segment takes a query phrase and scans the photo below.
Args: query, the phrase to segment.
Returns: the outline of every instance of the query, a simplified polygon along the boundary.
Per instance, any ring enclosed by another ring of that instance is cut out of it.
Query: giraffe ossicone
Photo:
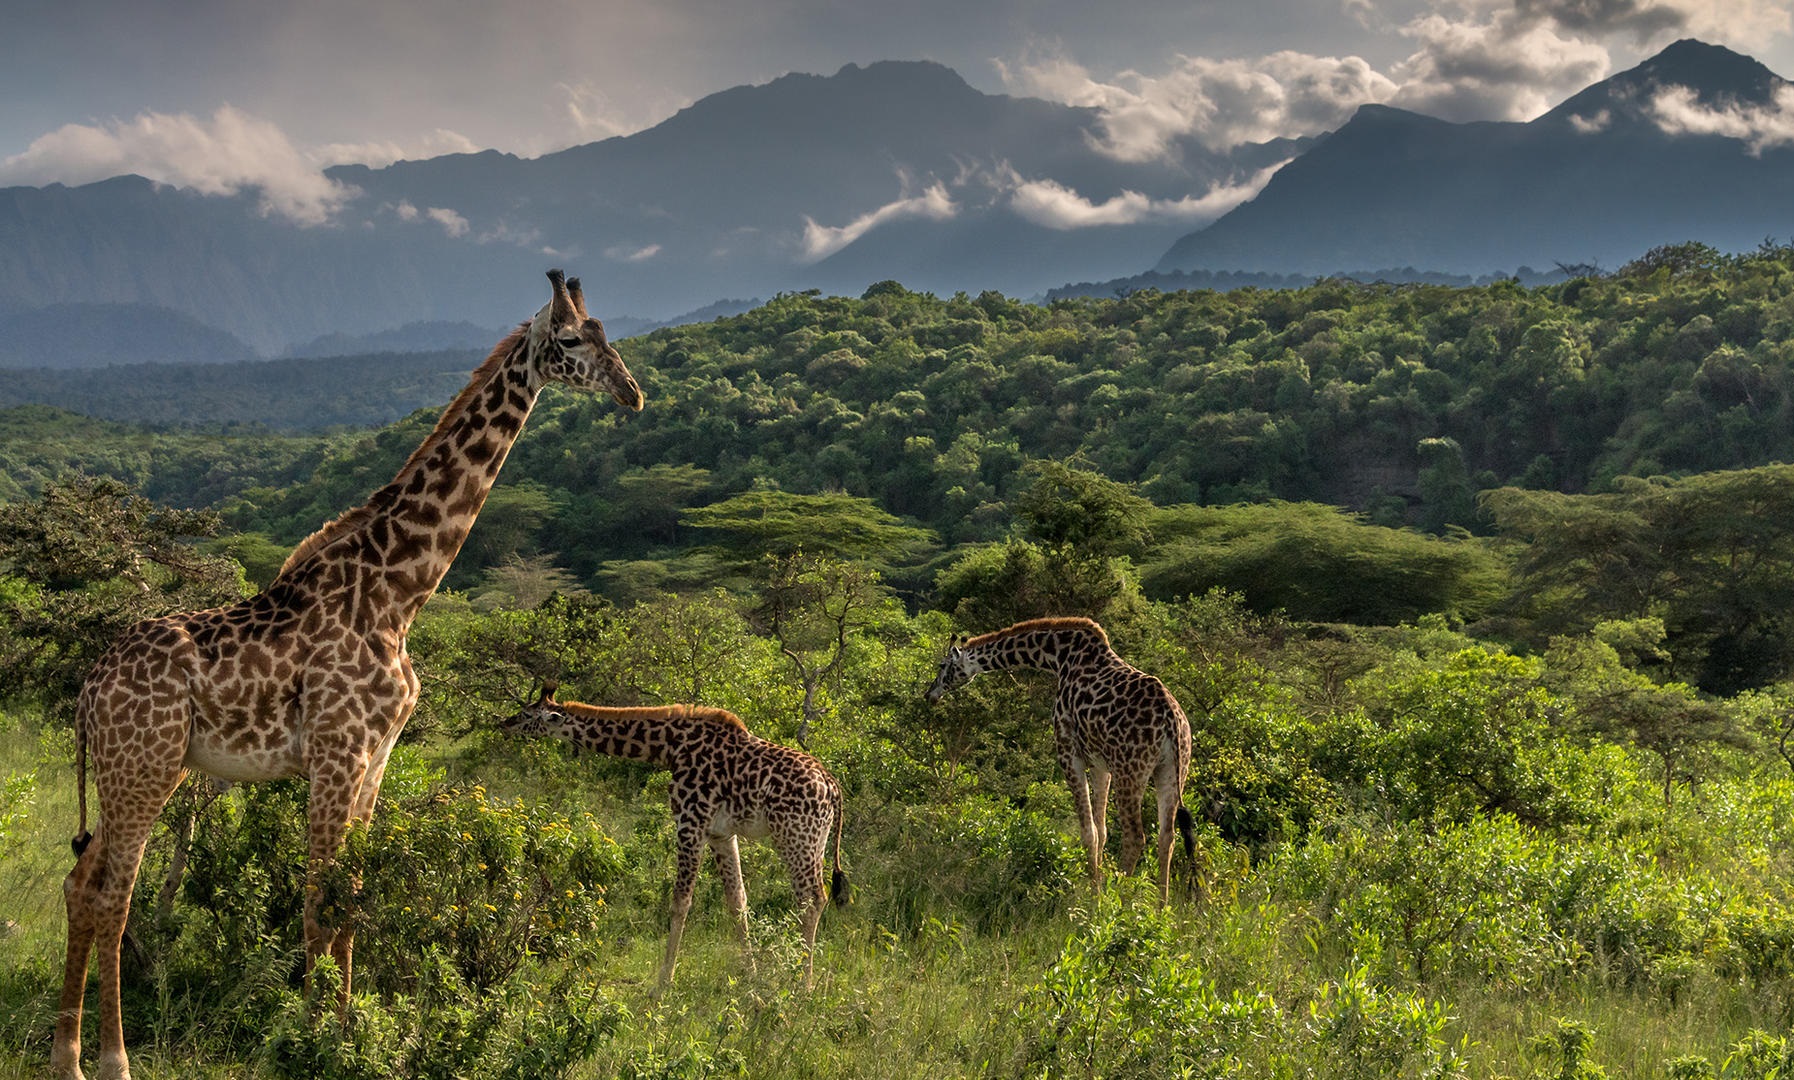
[[[840,857],[844,802],[841,785],[813,755],[754,736],[732,711],[693,705],[606,707],[554,700],[555,683],[547,684],[540,699],[500,723],[501,730],[514,734],[556,737],[582,750],[658,765],[670,769],[669,799],[676,829],[677,861],[668,940],[656,987],[663,991],[671,981],[704,847],[709,846],[723,879],[725,901],[745,948],[748,944],[747,904],[737,838],[768,840],[784,863],[803,915],[805,987],[814,985],[814,944],[822,912],[829,902],[844,903],[848,885]],[[823,875],[832,837],[833,871],[825,891]]]
[[[1114,651],[1102,626],[1086,617],[1031,619],[963,641],[956,635],[949,644],[935,679],[923,696],[931,705],[981,672],[1019,667],[1042,669],[1058,677],[1052,721],[1056,756],[1073,795],[1092,885],[1100,887],[1108,801],[1112,783],[1123,828],[1121,862],[1123,871],[1132,874],[1146,846],[1139,804],[1150,786],[1156,798],[1158,878],[1161,905],[1168,901],[1173,828],[1182,834],[1186,856],[1194,858],[1192,819],[1182,803],[1191,749],[1190,725],[1179,703],[1159,679],[1133,667]]]
[[[233,606],[148,619],[124,630],[92,669],[77,700],[76,732],[81,824],[74,845],[78,862],[64,883],[69,943],[52,1053],[52,1073],[63,1080],[79,1080],[81,1014],[90,956],[98,953],[99,1075],[129,1077],[119,1001],[119,952],[133,887],[154,820],[189,769],[236,782],[305,775],[309,781],[308,883],[305,902],[306,971],[328,952],[341,972],[338,1013],[344,1016],[349,996],[353,930],[320,921],[318,876],[335,855],[349,823],[371,818],[389,754],[418,699],[419,685],[406,650],[407,631],[458,553],[542,389],[550,382],[609,395],[630,412],[643,407],[642,390],[586,305],[579,281],[550,270],[551,299],[496,346],[390,483],[298,544],[266,590]],[[90,754],[100,811],[95,833],[86,832],[86,763]]]

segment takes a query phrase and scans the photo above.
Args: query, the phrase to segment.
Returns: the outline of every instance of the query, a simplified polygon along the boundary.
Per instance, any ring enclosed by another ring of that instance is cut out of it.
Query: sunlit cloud
[[[629,134],[642,125],[628,123],[616,114],[607,95],[589,83],[582,82],[577,84],[559,83],[556,88],[566,95],[565,108],[567,119],[572,126],[573,142],[589,142]]]
[[[1188,137],[1213,150],[1226,150],[1244,144],[1318,133],[1337,128],[1363,103],[1384,101],[1394,95],[1398,86],[1359,57],[1324,57],[1283,50],[1255,61],[1181,57],[1171,73],[1155,77],[1127,70],[1104,82],[1064,55],[1048,55],[997,67],[1006,85],[1016,91],[1097,110],[1099,130],[1092,133],[1092,146],[1116,160],[1139,162],[1175,156],[1177,142]]]
[[[1718,135],[1743,141],[1752,155],[1761,154],[1763,150],[1794,143],[1794,86],[1784,84],[1776,88],[1771,102],[1766,105],[1747,105],[1735,103],[1720,107],[1702,106],[1693,88],[1678,86],[1662,88],[1650,101],[1648,111],[1661,130],[1673,135]]]
[[[1163,222],[1194,224],[1211,222],[1257,195],[1283,163],[1260,170],[1244,183],[1217,185],[1202,195],[1173,200],[1153,199],[1135,191],[1125,191],[1098,204],[1052,179],[1019,182],[1010,196],[1009,206],[1020,216],[1034,223],[1058,230]]]
[[[958,207],[944,185],[938,181],[933,183],[920,195],[901,198],[860,216],[845,226],[832,227],[821,225],[807,215],[802,242],[804,257],[811,261],[822,259],[850,245],[870,230],[890,221],[913,218],[948,220],[956,215]]]
[[[425,215],[442,226],[449,236],[457,238],[464,236],[469,232],[470,226],[468,220],[461,214],[451,209],[445,208],[430,208],[425,211]]]
[[[481,148],[465,136],[448,129],[438,128],[433,131],[408,141],[380,140],[358,143],[334,143],[322,145],[307,152],[307,157],[322,167],[343,164],[360,164],[375,168],[382,168],[403,160],[420,160],[449,154],[478,153]]]
[[[317,163],[294,146],[277,126],[226,104],[207,121],[189,114],[142,113],[130,121],[113,121],[100,125],[69,124],[37,139],[23,152],[0,161],[0,183],[41,186],[52,183],[79,185],[133,172],[160,183],[213,195],[234,195],[249,189],[260,193],[262,213],[280,215],[302,225],[323,225],[358,192],[325,176]]]
[[[606,257],[616,261],[629,262],[642,262],[654,258],[662,249],[662,245],[655,243],[637,247],[629,245],[614,245],[605,249],[603,253]]]
[[[1606,48],[1577,35],[1561,33],[1554,21],[1508,9],[1487,20],[1452,19],[1433,12],[1404,25],[1400,33],[1416,42],[1417,50],[1391,70],[1401,89],[1390,100],[1395,105],[1453,121],[1494,120],[1523,121],[1535,118],[1570,94],[1607,76],[1612,63]]]
[[[1591,116],[1571,115],[1567,118],[1573,129],[1580,134],[1588,135],[1600,133],[1611,126],[1612,118],[1611,110],[1601,109]]]

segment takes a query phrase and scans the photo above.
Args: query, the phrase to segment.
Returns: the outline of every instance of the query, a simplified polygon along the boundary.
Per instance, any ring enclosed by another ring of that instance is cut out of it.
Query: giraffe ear
[[[574,306],[570,296],[564,272],[557,268],[548,271],[547,276],[553,286],[551,318],[551,322],[557,325],[574,319]]]

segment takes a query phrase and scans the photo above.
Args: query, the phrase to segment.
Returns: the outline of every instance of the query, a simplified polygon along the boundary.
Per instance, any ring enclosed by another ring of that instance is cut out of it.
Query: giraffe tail
[[[1188,809],[1180,804],[1177,809],[1175,817],[1176,827],[1181,835],[1186,858],[1194,863],[1196,846],[1193,828],[1193,819]]]
[[[844,906],[852,902],[850,883],[842,868],[840,851],[842,835],[844,828],[844,797],[837,782],[834,786],[833,860],[833,869],[830,886],[830,902],[838,906]]]
[[[71,848],[77,858],[83,855],[93,838],[87,827],[87,799],[86,776],[87,753],[86,720],[85,709],[77,708],[75,720],[76,752],[79,815],[78,834],[71,839]]]

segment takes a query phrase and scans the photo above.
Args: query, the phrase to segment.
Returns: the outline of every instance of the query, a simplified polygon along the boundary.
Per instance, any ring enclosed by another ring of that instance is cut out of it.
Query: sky
[[[1094,107],[1102,118],[1091,140],[1115,157],[1145,161],[1182,136],[1218,147],[1335,129],[1365,102],[1395,105],[1451,120],[1529,120],[1583,87],[1630,66],[1680,37],[1695,37],[1752,55],[1780,74],[1794,77],[1794,0],[1080,0],[368,0],[0,0],[0,185],[80,184],[128,172],[214,194],[259,187],[271,208],[304,223],[328,220],[339,194],[321,170],[344,161],[371,164],[491,148],[527,157],[648,128],[707,94],[795,71],[828,74],[849,63],[926,58],[951,66],[976,88]],[[1794,129],[1794,95],[1780,115],[1740,119],[1770,132]]]

